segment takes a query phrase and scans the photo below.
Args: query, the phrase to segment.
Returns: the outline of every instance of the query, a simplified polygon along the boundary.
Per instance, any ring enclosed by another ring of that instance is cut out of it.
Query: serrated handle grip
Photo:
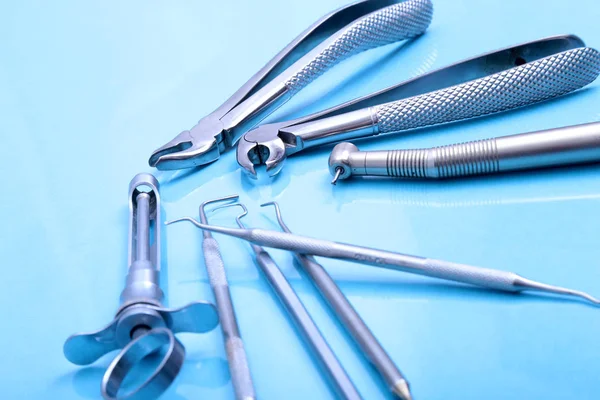
[[[379,133],[391,133],[483,116],[535,103],[571,92],[593,82],[600,72],[600,53],[592,48],[582,47],[559,53],[479,79],[428,93],[393,102],[383,104],[373,108]]]
[[[349,57],[363,51],[399,41],[409,39],[422,34],[430,24],[433,13],[433,6],[430,0],[409,0],[376,11],[359,19],[334,35],[299,60],[289,71],[298,70],[284,82],[290,93],[295,94],[336,64]]]
[[[212,237],[205,237],[202,245],[205,264],[212,289],[214,294],[217,311],[219,315],[232,382],[237,400],[251,400],[256,398],[255,393],[243,341],[240,334],[236,316],[234,309],[224,266],[218,242]]]
[[[518,276],[514,273],[433,259],[359,246],[335,242],[279,232],[275,232],[258,229],[253,229],[250,240],[255,243],[260,243],[266,246],[282,249],[304,254],[344,260],[441,279],[449,280],[494,289],[514,292],[522,289],[514,284]]]

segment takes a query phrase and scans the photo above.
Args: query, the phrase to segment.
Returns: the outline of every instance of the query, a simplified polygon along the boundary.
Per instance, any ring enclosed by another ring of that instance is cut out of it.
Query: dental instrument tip
[[[411,394],[409,386],[406,380],[400,380],[395,384],[393,388],[393,392],[399,399],[404,400],[412,400],[413,398]]]
[[[197,224],[197,221],[194,219],[190,217],[184,217],[176,219],[168,221],[167,221],[163,224],[168,225],[184,221],[187,221]]]
[[[332,181],[331,182],[332,185],[336,185],[338,180],[339,180],[341,173],[342,175],[343,169],[342,167],[337,167],[336,170],[335,175]]]

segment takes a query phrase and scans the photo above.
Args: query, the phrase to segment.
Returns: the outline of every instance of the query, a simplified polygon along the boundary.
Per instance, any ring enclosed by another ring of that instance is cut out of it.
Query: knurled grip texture
[[[512,273],[503,271],[484,268],[433,259],[425,259],[425,268],[433,273],[427,275],[441,279],[450,280],[493,289],[507,291],[520,291],[519,287],[514,285],[517,275]]]
[[[427,168],[428,149],[409,149],[407,150],[392,150],[387,152],[386,159],[386,163],[387,175],[391,177],[424,178],[429,176]]]
[[[513,273],[438,260],[425,258],[386,251],[343,244],[306,237],[281,233],[274,235],[268,231],[252,229],[252,241],[267,243],[272,247],[332,258],[341,259],[387,268],[395,269],[410,273],[486,287],[498,290],[513,291],[521,290],[513,284],[518,276]]]
[[[247,357],[244,345],[242,339],[238,337],[228,337],[225,342],[225,346],[228,360],[230,364],[230,371],[233,379],[231,379],[234,384],[234,388],[236,400],[252,400],[256,397],[250,372],[248,365]]]
[[[393,177],[422,178],[444,178],[494,173],[499,171],[499,162],[496,138],[488,139],[437,147],[429,149],[392,150],[388,152],[386,159],[387,175]]]
[[[309,53],[307,63],[296,73],[285,82],[290,94],[295,94],[336,64],[349,57],[363,51],[420,35],[426,30],[431,21],[433,13],[433,6],[430,0],[408,0],[401,3],[386,7],[365,16],[344,29],[343,33],[336,38],[317,54]]]
[[[443,178],[487,174],[500,171],[496,138],[482,140],[474,141],[452,145],[436,147],[432,151],[434,155],[434,166],[438,178]]]
[[[218,243],[214,238],[210,237],[211,238],[204,238],[202,246],[205,264],[211,286],[224,286],[228,285],[225,271]]]
[[[563,52],[491,75],[486,77],[447,88],[374,107],[379,133],[388,133],[423,127],[477,117],[531,104],[565,94],[591,83],[600,74],[600,53],[594,49],[585,47]]]

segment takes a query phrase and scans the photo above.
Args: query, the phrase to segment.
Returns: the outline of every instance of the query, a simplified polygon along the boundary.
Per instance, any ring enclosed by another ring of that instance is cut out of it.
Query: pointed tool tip
[[[402,381],[397,382],[394,387],[393,390],[394,393],[399,399],[404,400],[413,400],[408,383],[404,380],[400,380]]]

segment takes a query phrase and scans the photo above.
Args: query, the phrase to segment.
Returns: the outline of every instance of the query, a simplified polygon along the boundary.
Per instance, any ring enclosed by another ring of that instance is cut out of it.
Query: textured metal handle
[[[221,286],[226,286],[228,285],[225,271],[218,243],[214,238],[210,237],[208,238],[204,238],[202,246],[205,263],[210,283],[212,287]]]
[[[488,139],[426,149],[394,150],[386,152],[386,175],[393,177],[420,178],[444,178],[494,173],[500,171],[496,139]],[[367,152],[366,157],[367,167],[365,171],[367,175],[371,174],[368,167],[371,155]]]
[[[218,243],[213,237],[205,237],[203,241],[203,252],[205,263],[211,286],[215,295],[216,305],[222,329],[232,382],[237,400],[250,400],[256,397],[248,363],[245,348],[239,332],[225,270],[224,265]]]
[[[513,292],[517,292],[521,289],[516,287],[514,283],[518,276],[514,273],[478,267],[434,259],[426,259],[424,264],[423,275],[434,277],[440,279],[449,280],[488,288],[498,290]]]
[[[384,104],[374,107],[379,133],[389,133],[418,128],[487,115],[531,104],[571,92],[592,82],[600,72],[600,53],[593,49],[584,47],[563,52],[476,80],[399,101]]]
[[[363,51],[402,40],[410,39],[423,33],[430,24],[433,13],[433,7],[430,0],[410,0],[387,7],[372,13],[358,20],[320,45],[301,59],[296,65],[300,69],[284,83],[291,94],[296,93],[336,64],[349,57]]]
[[[346,244],[278,232],[274,232],[253,228],[251,240],[258,243],[267,243],[271,247],[288,250],[299,253],[344,260],[426,276],[454,281],[494,289],[514,292],[519,290],[514,283],[518,277],[515,273],[431,259],[365,247]]]

